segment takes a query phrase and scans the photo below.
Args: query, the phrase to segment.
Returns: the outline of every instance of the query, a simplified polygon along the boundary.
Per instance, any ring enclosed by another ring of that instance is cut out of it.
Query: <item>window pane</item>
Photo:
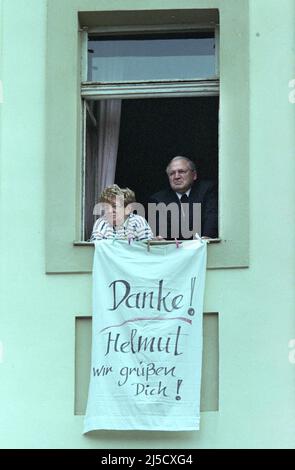
[[[215,77],[215,41],[213,33],[200,33],[192,36],[163,38],[164,37],[142,38],[114,38],[90,37],[88,44],[88,81],[121,81],[144,80],[156,80],[210,78]]]

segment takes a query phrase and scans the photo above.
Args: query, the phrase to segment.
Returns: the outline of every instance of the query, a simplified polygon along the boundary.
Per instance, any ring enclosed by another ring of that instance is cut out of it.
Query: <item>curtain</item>
[[[97,129],[88,118],[86,129],[86,155],[85,174],[85,178],[84,185],[85,183],[84,219],[84,231],[85,229],[84,238],[85,240],[89,240],[92,232],[92,228],[94,223],[93,208],[95,203],[96,193],[95,195],[96,187],[97,161],[98,147],[98,142]]]
[[[96,218],[93,214],[94,207],[97,202],[102,191],[105,187],[114,183],[116,169],[121,113],[121,100],[117,99],[103,100],[97,103],[98,107],[97,118],[97,128],[91,121],[88,116],[86,128],[86,154],[85,177],[85,217],[84,226],[85,228],[84,239],[89,240],[91,235],[93,224]],[[94,106],[90,108],[94,113]]]
[[[97,157],[98,167],[96,181],[95,201],[97,202],[100,194],[106,187],[114,183],[116,168],[117,157],[119,138],[121,111],[121,100],[117,99],[110,100],[104,100],[100,102],[99,111],[98,134],[98,153]]]

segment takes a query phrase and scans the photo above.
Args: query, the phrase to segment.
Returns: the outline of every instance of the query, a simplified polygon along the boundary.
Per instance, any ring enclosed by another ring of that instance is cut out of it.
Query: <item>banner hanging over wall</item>
[[[84,425],[84,433],[97,429],[126,430],[189,431],[199,429],[200,415],[200,396],[202,353],[202,334],[203,302],[206,267],[206,243],[200,240],[183,242],[177,249],[175,245],[152,245],[148,251],[146,243],[134,242],[130,245],[125,241],[102,240],[95,243],[93,274],[93,308],[91,373],[87,409]]]

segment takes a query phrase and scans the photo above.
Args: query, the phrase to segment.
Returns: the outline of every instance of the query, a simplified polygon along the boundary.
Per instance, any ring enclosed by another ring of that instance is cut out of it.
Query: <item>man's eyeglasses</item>
[[[181,168],[181,170],[177,170],[169,172],[168,171],[168,176],[171,177],[175,176],[177,174],[181,176],[183,176],[189,172],[189,171],[193,171],[190,169],[182,170]]]

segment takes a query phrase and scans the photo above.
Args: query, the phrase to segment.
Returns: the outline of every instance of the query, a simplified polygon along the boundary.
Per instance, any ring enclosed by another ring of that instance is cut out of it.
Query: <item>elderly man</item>
[[[182,156],[176,156],[169,163],[166,170],[169,180],[170,188],[161,191],[154,194],[150,197],[149,203],[163,203],[167,206],[172,203],[176,203],[178,208],[178,212],[168,211],[165,214],[167,226],[167,233],[160,233],[161,224],[159,224],[159,217],[163,216],[163,211],[159,215],[156,226],[156,235],[169,239],[177,238],[180,239],[191,239],[196,234],[192,232],[195,224],[193,219],[196,213],[193,209],[194,204],[198,203],[197,210],[201,210],[201,227],[198,234],[203,237],[214,238],[218,237],[218,218],[216,185],[212,181],[206,180],[198,181],[196,168],[194,162],[187,158]],[[188,219],[187,223],[191,230],[188,236],[182,228],[184,221],[184,213]],[[178,227],[178,232],[175,233],[175,227]],[[182,209],[186,207],[186,212]]]

